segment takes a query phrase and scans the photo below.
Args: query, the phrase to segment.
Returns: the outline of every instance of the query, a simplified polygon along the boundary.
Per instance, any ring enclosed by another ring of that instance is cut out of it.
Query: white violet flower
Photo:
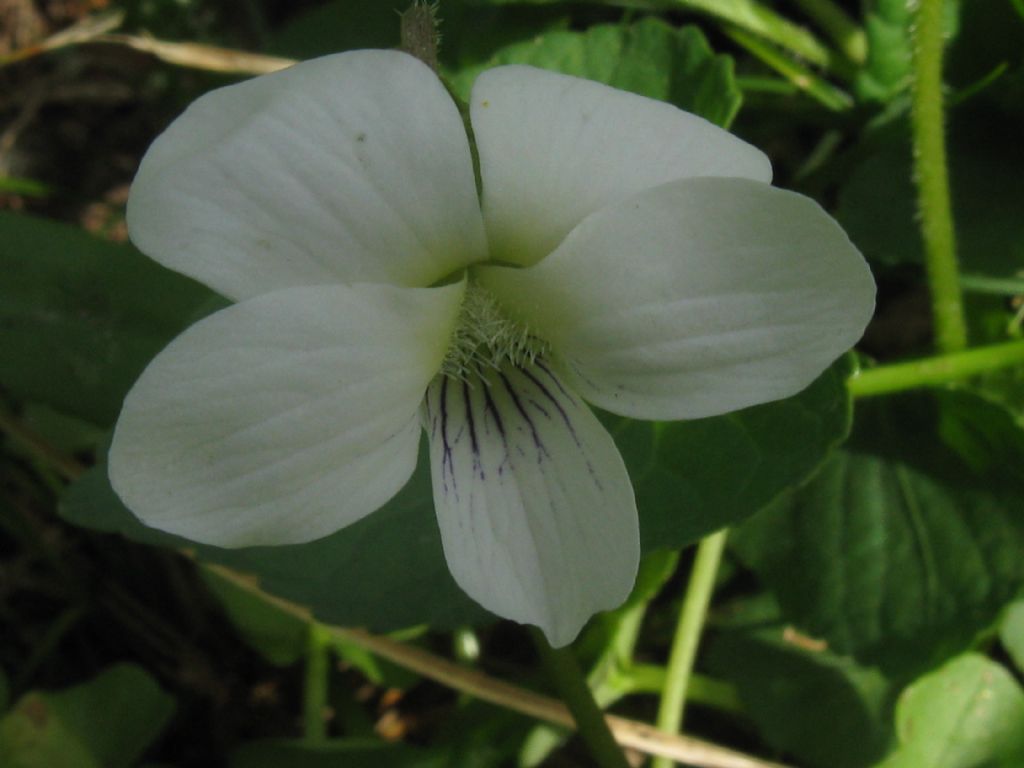
[[[429,440],[434,502],[446,559],[458,585],[496,615],[541,627],[555,647],[571,642],[592,613],[620,605],[633,586],[639,558],[638,516],[630,480],[612,438],[583,401],[627,417],[655,420],[694,419],[789,396],[801,390],[859,338],[873,310],[874,285],[864,260],[835,222],[811,199],[770,186],[771,164],[761,152],[710,123],[671,106],[585,80],[521,66],[494,68],[476,80],[469,110],[483,192],[478,195],[470,144],[458,109],[435,74],[418,60],[396,51],[357,51],[328,56],[212,92],[197,101],[157,139],[144,158],[128,202],[128,227],[135,245],[159,263],[199,280],[237,303],[193,325],[152,361],[126,398],[110,451],[110,481],[127,506],[146,524],[193,540],[226,547],[300,543],[333,533],[379,508],[401,489],[414,470],[422,427]]]

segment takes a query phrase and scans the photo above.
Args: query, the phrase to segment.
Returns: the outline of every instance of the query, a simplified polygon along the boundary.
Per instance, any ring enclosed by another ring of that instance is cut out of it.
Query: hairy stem
[[[956,352],[967,347],[967,332],[959,282],[955,238],[951,208],[943,115],[942,70],[943,45],[942,28],[943,0],[919,0],[915,23],[914,68],[915,72],[911,116],[914,151],[915,178],[917,183],[920,220],[928,278],[931,294],[937,346],[941,352]]]

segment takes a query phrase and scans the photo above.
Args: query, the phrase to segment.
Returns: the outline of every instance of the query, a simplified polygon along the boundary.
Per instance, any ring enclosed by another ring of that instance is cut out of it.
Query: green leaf
[[[336,768],[343,766],[347,768],[444,768],[449,764],[445,755],[436,750],[419,749],[404,745],[367,740],[332,740],[322,744],[310,744],[302,741],[265,740],[247,743],[234,751],[229,760],[230,768]]]
[[[526,64],[593,80],[667,102],[700,115],[720,125],[728,125],[740,107],[741,95],[735,83],[731,58],[713,53],[702,33],[695,27],[674,28],[654,18],[647,18],[631,25],[601,25],[592,27],[585,32],[555,31],[539,35],[529,41],[505,47],[481,65],[461,70],[452,77],[451,84],[456,93],[467,100],[475,77],[485,69],[506,64]]]
[[[66,413],[106,426],[114,422],[124,395],[149,360],[194,318],[200,306],[211,298],[210,292],[192,281],[163,269],[128,245],[102,241],[72,227],[48,220],[0,212],[0,385],[16,399],[46,404]]]
[[[914,683],[900,697],[896,718],[900,749],[877,768],[1018,768],[1024,764],[1024,693],[1015,679],[1003,668],[980,655],[967,653]]]
[[[129,768],[161,732],[174,712],[174,702],[141,667],[129,664],[112,666],[85,684],[54,693],[31,692],[22,697],[13,710],[0,721],[0,765],[11,768]]]
[[[834,650],[880,666],[893,677],[907,679],[966,649],[978,632],[989,626],[1024,581],[1024,516],[1024,433],[1004,409],[966,393],[935,391],[859,403],[854,432],[847,446],[830,459],[811,483],[745,523],[730,538],[735,550],[777,596],[785,617],[814,636],[825,638]]]
[[[885,755],[892,737],[891,717],[895,693],[886,678],[876,670],[858,666],[851,660],[826,651],[810,651],[784,641],[781,630],[761,630],[751,632],[730,630],[713,634],[707,650],[707,662],[711,673],[735,685],[746,712],[757,726],[765,742],[775,749],[794,755],[808,768],[862,768]]]
[[[99,464],[71,486],[60,506],[60,513],[74,524],[122,534],[138,541],[170,547],[193,549],[201,560],[218,563],[258,576],[262,589],[309,607],[322,622],[349,625],[363,625],[378,631],[388,631],[426,622],[441,630],[480,622],[488,615],[460,591],[447,570],[434,513],[428,459],[424,440],[416,471],[404,489],[381,509],[353,525],[323,539],[300,545],[229,550],[197,544],[143,526],[121,503],[108,484],[105,462]]]
[[[1024,673],[1024,600],[1018,600],[1008,607],[1002,618],[999,631],[999,636],[1003,646],[1019,670]]]
[[[684,422],[648,423],[613,417],[605,420],[624,458],[634,485],[641,516],[642,547],[646,550],[684,547],[723,527],[733,525],[760,510],[785,491],[806,481],[850,429],[850,406],[845,384],[853,362],[844,356],[804,391],[795,397],[712,418]]]
[[[270,663],[280,666],[289,666],[304,656],[310,624],[295,616],[285,612],[254,594],[212,573],[203,571],[201,575],[207,587],[218,599],[232,623],[249,645],[263,655]]]

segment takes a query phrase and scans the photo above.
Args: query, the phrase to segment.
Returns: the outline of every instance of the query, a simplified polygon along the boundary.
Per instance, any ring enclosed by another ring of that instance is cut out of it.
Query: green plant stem
[[[733,714],[743,714],[745,710],[736,688],[728,682],[691,672],[686,694],[686,701]],[[661,694],[666,685],[667,671],[665,667],[651,664],[636,664],[615,674],[611,681],[621,695],[640,694]]]
[[[304,732],[306,741],[313,743],[321,742],[327,739],[327,732],[325,715],[328,699],[330,648],[332,637],[328,630],[316,622],[311,622],[308,629],[305,669],[304,694],[303,702]]]
[[[943,115],[942,70],[943,44],[943,0],[919,0],[915,26],[914,67],[915,72],[911,114],[915,169],[922,236],[933,310],[937,346],[940,352],[951,353],[967,347],[967,331],[960,290],[949,186]]]
[[[687,692],[700,639],[714,587],[718,567],[723,554],[728,531],[724,529],[703,539],[699,544],[680,614],[670,653],[665,684],[661,697],[657,719],[657,728],[664,732],[677,733],[682,725]],[[673,761],[663,758],[656,758],[652,763],[652,768],[671,768]]]
[[[840,6],[831,0],[796,0],[796,4],[833,40],[843,54],[854,63],[861,64],[866,60],[868,47],[866,34]]]
[[[661,8],[681,8],[706,14],[748,31],[782,48],[808,62],[825,69],[838,70],[843,74],[849,74],[849,67],[805,28],[791,22],[768,7],[754,0],[659,0],[655,5]],[[612,0],[617,3],[622,0]]]
[[[735,25],[723,24],[723,32],[738,44],[788,80],[798,89],[817,101],[829,110],[842,111],[853,106],[853,100],[849,95],[817,75],[809,68],[761,38]]]
[[[960,286],[964,291],[978,293],[1003,296],[1015,296],[1024,295],[1024,277],[994,277],[983,275],[960,274]]]
[[[980,374],[1017,365],[1024,365],[1024,341],[1013,341],[919,360],[882,366],[862,370],[848,380],[849,391],[855,399],[889,394],[927,386],[938,385],[959,381]]]
[[[531,635],[547,673],[554,683],[575,721],[580,735],[586,744],[598,766],[602,768],[628,768],[628,764],[608,725],[604,714],[596,702],[576,659],[568,648],[553,649],[539,630],[531,628]]]

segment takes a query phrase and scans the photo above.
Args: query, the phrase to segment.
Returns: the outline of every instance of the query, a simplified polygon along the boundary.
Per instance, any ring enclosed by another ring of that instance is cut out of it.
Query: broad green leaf
[[[1004,614],[1000,625],[999,634],[1002,645],[1014,662],[1019,671],[1024,672],[1024,600],[1018,600],[1010,605]]]
[[[843,357],[802,393],[794,397],[721,416],[687,422],[649,423],[609,417],[606,421],[624,457],[637,494],[643,548],[648,551],[662,547],[679,549],[718,529],[735,524],[758,511],[785,491],[806,481],[834,447],[846,437],[850,424],[850,408],[845,382],[851,370],[851,360]]]
[[[735,550],[777,596],[785,618],[814,636],[827,640],[831,649],[881,667],[894,678],[907,679],[966,649],[979,631],[989,626],[1024,581],[1024,458],[1024,433],[1004,409],[966,393],[937,391],[863,402],[857,409],[854,432],[847,446],[828,461],[812,482],[743,524],[730,538]]]
[[[270,663],[281,666],[288,666],[298,661],[305,653],[309,631],[308,623],[293,615],[287,613],[250,592],[212,573],[200,572],[208,589],[216,596],[232,623],[249,645],[263,655]]]
[[[72,227],[52,221],[0,211],[0,365],[0,387],[19,400],[42,403],[69,414],[106,426],[114,422],[124,395],[148,361],[191,320],[212,294],[196,283],[163,269],[128,245],[102,241]]]
[[[434,514],[427,456],[422,448],[418,465],[408,485],[382,509],[338,533],[304,545],[226,550],[187,542],[143,526],[113,495],[103,462],[72,485],[59,508],[64,518],[79,525],[123,534],[140,542],[195,549],[199,558],[255,574],[265,590],[310,607],[320,621],[345,625],[364,625],[383,632],[425,622],[440,630],[481,622],[489,615],[460,591],[447,571]],[[642,544],[648,550],[686,546],[712,531],[753,514],[785,490],[805,480],[849,429],[849,408],[845,385],[851,363],[843,358],[797,397],[723,416],[684,423],[648,424],[609,416],[607,420],[633,479],[640,508]]]
[[[1024,693],[1018,683],[1004,668],[980,655],[968,654],[955,659],[940,669],[920,679],[904,691],[898,704],[896,718],[900,749],[876,768],[1018,768],[1024,764]]]
[[[69,521],[88,527],[122,533],[138,541],[194,550],[200,559],[258,575],[262,589],[311,608],[319,620],[327,623],[364,626],[383,632],[426,622],[441,630],[481,621],[487,614],[460,591],[447,570],[433,508],[428,459],[423,444],[416,473],[402,491],[384,507],[355,524],[328,537],[303,545],[229,550],[195,544],[143,526],[118,500],[107,480],[105,463],[99,465],[70,487],[59,510]]]
[[[859,666],[849,659],[826,651],[810,651],[784,641],[782,631],[761,629],[754,631],[728,630],[713,634],[707,650],[707,661],[711,673],[735,684],[746,712],[756,725],[764,741],[772,747],[799,758],[799,764],[808,768],[863,768],[885,755],[892,737],[892,707],[895,694],[889,682],[876,670]]]
[[[738,109],[741,95],[734,81],[731,58],[713,53],[702,33],[696,27],[674,28],[652,17],[630,25],[601,25],[592,27],[585,32],[555,31],[539,35],[532,40],[503,48],[481,65],[460,70],[452,78],[452,87],[463,99],[467,99],[476,76],[485,69],[506,64],[525,64],[598,81],[619,88],[664,101],[700,115],[720,125],[728,125]]]
[[[235,750],[229,760],[229,768],[444,768],[450,764],[444,754],[436,750],[417,749],[406,745],[367,740],[342,740],[338,739],[319,744],[311,744],[302,741],[266,740],[248,743]]]
[[[173,714],[174,702],[140,666],[121,664],[109,668],[88,682],[59,692],[31,692],[22,697],[16,705],[0,722],[0,765],[11,768],[129,768],[161,732]]]

